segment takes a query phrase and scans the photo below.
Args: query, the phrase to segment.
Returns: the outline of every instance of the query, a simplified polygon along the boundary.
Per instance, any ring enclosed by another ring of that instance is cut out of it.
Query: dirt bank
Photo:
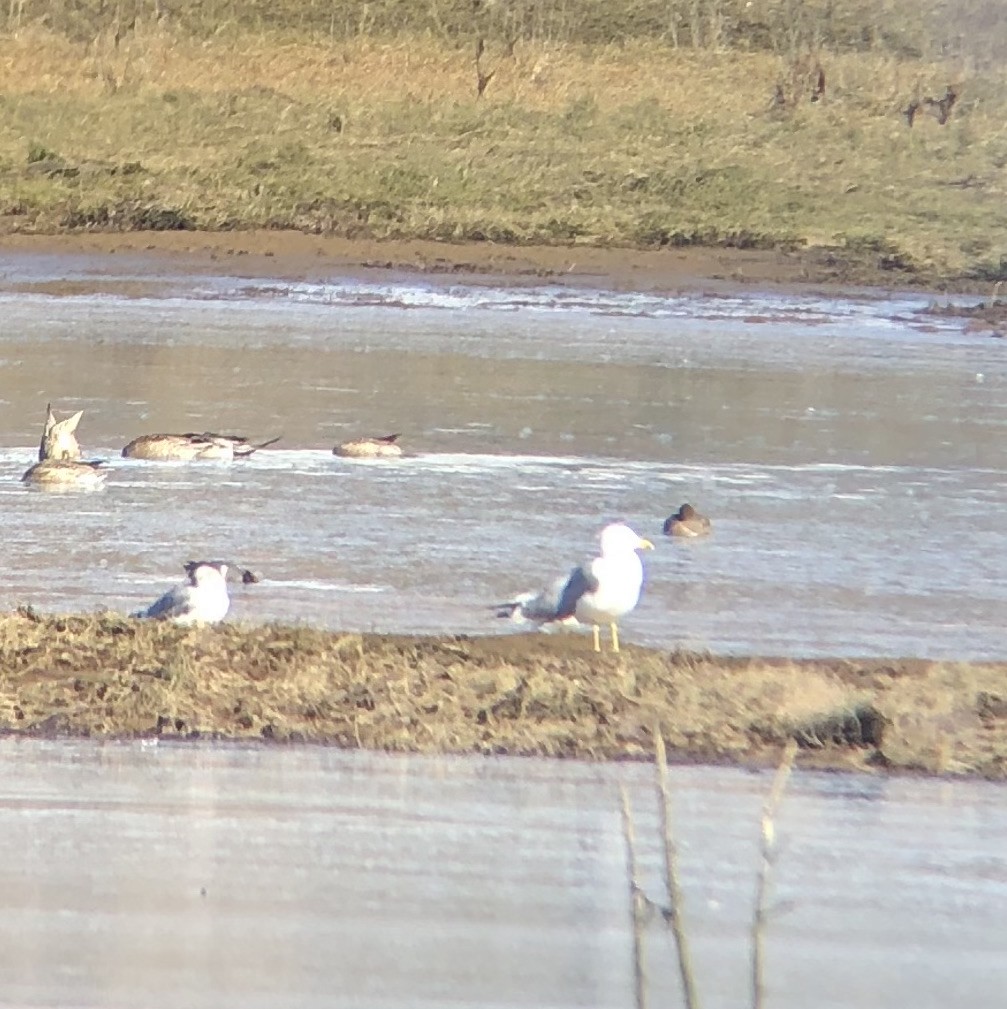
[[[396,751],[541,755],[608,759],[649,757],[655,729],[659,726],[674,760],[774,764],[785,741],[794,737],[801,747],[799,764],[819,768],[916,770],[934,773],[1007,777],[1007,664],[954,664],[912,660],[895,661],[730,659],[629,647],[619,655],[595,655],[581,636],[508,635],[495,637],[423,639],[333,632],[283,626],[188,629],[103,615],[42,618],[28,610],[0,618],[0,731],[37,736],[156,737],[290,741]]]
[[[22,255],[88,257],[87,276],[69,282],[49,281],[42,283],[19,280],[16,273],[0,279],[0,290],[41,290],[53,294],[95,291],[141,296],[162,283],[166,275],[187,276],[214,275],[315,281],[340,276],[422,275],[434,282],[491,281],[495,284],[548,284],[671,293],[700,290],[722,293],[748,288],[781,288],[794,291],[823,290],[848,293],[908,288],[989,293],[989,285],[937,274],[893,275],[874,256],[821,248],[790,251],[692,247],[649,251],[629,249],[549,246],[511,246],[488,243],[457,244],[426,241],[378,241],[313,235],[289,231],[168,232],[112,234],[0,235],[0,258]]]

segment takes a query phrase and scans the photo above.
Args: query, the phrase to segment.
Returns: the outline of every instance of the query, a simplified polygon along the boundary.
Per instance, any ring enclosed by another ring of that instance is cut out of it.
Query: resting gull
[[[574,568],[567,576],[558,578],[548,587],[538,592],[526,592],[496,607],[497,616],[527,621],[540,625],[567,621],[573,618],[593,625],[594,651],[601,652],[600,625],[607,623],[610,628],[612,651],[619,652],[617,621],[637,605],[643,584],[643,566],[637,551],[653,548],[653,544],[636,533],[624,522],[608,524],[600,533],[600,555]]]
[[[189,561],[184,565],[189,581],[174,587],[147,608],[133,613],[134,617],[168,620],[181,625],[220,623],[228,611],[230,602],[226,582],[229,566],[240,572],[244,583],[256,582],[258,578],[250,571],[222,561]]]

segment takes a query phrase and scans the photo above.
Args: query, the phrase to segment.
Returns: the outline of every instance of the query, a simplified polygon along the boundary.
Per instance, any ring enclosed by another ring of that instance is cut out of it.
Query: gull
[[[537,592],[527,592],[495,607],[498,616],[542,625],[576,620],[592,624],[594,651],[601,652],[600,624],[609,624],[612,652],[620,652],[617,621],[637,605],[643,584],[643,566],[637,551],[654,547],[650,541],[642,538],[622,521],[605,526],[600,535],[600,555],[576,567],[567,576],[557,578],[550,586]]]
[[[220,622],[228,612],[230,602],[226,582],[229,566],[241,572],[243,582],[248,583],[259,580],[251,571],[220,561],[188,561],[184,566],[189,581],[174,587],[145,609],[131,613],[132,617],[168,620],[180,625],[213,624]]]

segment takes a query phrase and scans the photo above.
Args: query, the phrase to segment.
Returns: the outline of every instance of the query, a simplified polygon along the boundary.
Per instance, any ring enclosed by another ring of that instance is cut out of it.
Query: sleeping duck
[[[108,472],[104,468],[104,462],[61,459],[46,459],[32,466],[22,477],[22,482],[27,485],[49,490],[70,489],[78,489],[85,490],[96,489],[102,485]]]
[[[349,441],[336,446],[333,450],[334,455],[350,458],[386,458],[399,457],[403,455],[403,449],[395,442],[401,436],[397,433],[381,437],[365,437]]]
[[[130,442],[121,452],[124,457],[158,461],[196,461],[201,460],[228,461],[250,457],[257,450],[273,444],[279,440],[279,436],[253,445],[246,437],[208,433],[165,434],[145,434]]]

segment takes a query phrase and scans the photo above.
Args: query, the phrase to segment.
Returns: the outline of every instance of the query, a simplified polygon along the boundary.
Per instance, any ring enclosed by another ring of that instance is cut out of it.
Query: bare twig
[[[643,923],[646,900],[639,882],[636,853],[635,832],[629,798],[625,787],[620,788],[623,831],[626,847],[626,861],[631,903],[633,939],[634,989],[634,1004],[637,1009],[647,1009],[647,999]]]
[[[776,814],[792,770],[797,746],[792,739],[785,749],[774,778],[770,792],[763,807],[761,826],[761,862],[756,884],[755,903],[752,925],[751,980],[752,988],[752,1009],[762,1009],[764,998],[764,932],[769,913],[767,902],[772,867],[776,856],[775,828],[774,823]]]
[[[817,76],[811,98],[811,102],[815,103],[825,99],[826,87],[826,79],[824,69],[818,66],[817,71]]]
[[[477,68],[477,98],[481,98],[486,88],[495,74],[495,70],[483,72]]]
[[[483,71],[481,64],[481,60],[485,50],[484,38],[480,37],[477,40],[475,56],[475,65],[477,76],[477,98],[481,98],[487,86],[495,74],[496,70]]]
[[[913,126],[917,113],[923,108],[935,117],[939,125],[945,125],[949,120],[952,110],[959,99],[959,94],[952,85],[946,85],[945,93],[941,98],[925,97],[921,99],[913,99],[902,113],[905,117],[909,126]]]
[[[925,104],[928,106],[937,119],[940,125],[945,125],[958,98],[958,94],[951,85],[947,85],[944,96],[938,99],[928,97],[924,99]]]
[[[658,791],[663,823],[663,842],[665,869],[665,882],[668,904],[664,914],[671,927],[677,953],[686,1009],[698,1009],[699,1003],[683,914],[683,901],[678,870],[677,848],[675,844],[665,746],[660,731],[655,731]]]

